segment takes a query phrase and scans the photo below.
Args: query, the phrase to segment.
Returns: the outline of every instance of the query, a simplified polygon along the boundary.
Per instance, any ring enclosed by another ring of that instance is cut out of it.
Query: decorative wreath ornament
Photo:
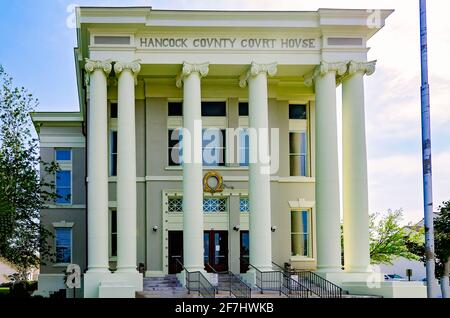
[[[218,192],[222,192],[223,190],[223,179],[221,175],[215,171],[210,171],[204,175],[203,182],[203,184],[204,192],[208,192],[212,194]]]

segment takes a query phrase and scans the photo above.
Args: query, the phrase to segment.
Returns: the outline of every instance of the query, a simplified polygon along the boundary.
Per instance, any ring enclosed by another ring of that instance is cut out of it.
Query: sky
[[[252,10],[313,10],[327,8],[395,9],[394,13],[387,19],[386,26],[369,41],[369,60],[378,60],[376,74],[365,78],[367,143],[369,188],[369,209],[371,213],[401,208],[404,212],[404,223],[420,221],[423,214],[421,154],[420,107],[419,0],[317,0],[313,1],[293,0],[173,0],[163,1],[141,0],[39,0],[0,0],[0,62],[14,78],[17,85],[24,86],[40,100],[39,111],[78,111],[78,102],[73,53],[73,49],[76,45],[76,30],[72,28],[74,5],[91,6],[136,6],[149,5],[156,9],[219,9]],[[442,202],[450,199],[450,105],[448,93],[450,89],[450,65],[448,58],[450,51],[450,25],[448,17],[450,2],[442,0],[428,1],[429,63],[431,95],[431,112],[433,159],[433,194],[435,211]],[[339,110],[340,106],[340,88],[337,88]]]

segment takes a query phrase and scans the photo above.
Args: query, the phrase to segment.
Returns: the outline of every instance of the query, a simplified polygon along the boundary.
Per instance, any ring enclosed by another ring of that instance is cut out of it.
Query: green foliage
[[[439,207],[439,211],[436,218],[434,219],[435,241],[436,270],[436,277],[449,276],[450,264],[450,201],[446,201]]]
[[[392,264],[396,258],[401,257],[412,260],[418,260],[419,256],[411,251],[408,247],[409,244],[415,244],[420,245],[424,235],[409,227],[405,227],[400,225],[402,218],[402,209],[393,211],[389,210],[385,215],[373,214],[370,217],[369,234],[370,232],[370,256],[372,264]]]
[[[55,199],[54,184],[40,179],[39,169],[44,169],[50,174],[54,174],[58,168],[55,164],[48,165],[41,162],[37,140],[32,133],[29,113],[34,110],[39,102],[23,87],[14,87],[12,79],[0,64],[0,256],[15,265],[20,275],[19,280],[24,280],[28,271],[33,267],[39,267],[41,256],[52,257],[49,242],[52,234],[40,224],[40,210],[46,207],[46,203],[51,202]]]

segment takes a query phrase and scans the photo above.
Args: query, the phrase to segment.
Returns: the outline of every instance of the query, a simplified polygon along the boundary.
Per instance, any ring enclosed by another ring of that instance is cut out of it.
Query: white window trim
[[[53,222],[52,224],[55,233],[54,246],[56,252],[56,228],[69,228],[71,229],[70,248],[71,253],[70,257],[73,264],[73,230],[74,222],[67,222],[63,220],[64,221],[57,222]],[[54,262],[53,267],[65,267],[69,265],[71,263],[55,263]]]
[[[291,255],[289,259],[291,260],[289,261],[314,261],[314,256],[313,258],[314,253],[313,230],[313,211],[312,207],[298,207],[296,208],[291,208],[289,211],[290,222],[291,222],[292,218],[292,212],[297,212],[308,211],[309,215],[308,220],[309,220],[308,229],[308,236],[309,240],[308,247],[310,249],[308,255],[306,256],[301,256]],[[304,232],[296,232],[292,233],[290,230],[290,252],[292,255],[292,234],[301,234]],[[299,202],[297,201],[289,201],[289,205],[292,202]],[[290,229],[291,227],[291,223],[288,224],[290,224]]]
[[[70,171],[70,202],[64,203],[58,203],[56,198],[54,204],[55,206],[60,207],[65,207],[72,206],[73,204],[73,172],[72,168],[73,164],[73,149],[69,148],[59,147],[54,149],[55,160],[59,166],[61,171]],[[70,160],[56,160],[56,152],[59,150],[69,150],[70,152]],[[55,173],[55,191],[57,191],[57,173]]]

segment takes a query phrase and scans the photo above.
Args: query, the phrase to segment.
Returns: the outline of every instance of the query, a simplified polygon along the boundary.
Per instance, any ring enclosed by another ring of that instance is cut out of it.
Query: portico
[[[143,276],[163,276],[180,272],[174,259],[182,260],[185,270],[205,274],[211,267],[241,275],[254,284],[256,269],[261,272],[273,270],[273,262],[282,265],[286,263],[299,270],[310,270],[337,284],[351,283],[366,288],[370,280],[380,282],[382,276],[371,271],[369,258],[367,161],[364,116],[364,77],[375,72],[375,61],[369,61],[367,42],[384,24],[391,11],[380,9],[378,25],[369,24],[371,13],[365,10],[343,10],[321,9],[316,12],[241,12],[169,11],[144,8],[81,8],[77,14],[79,41],[76,53],[78,80],[84,129],[87,133],[87,270],[84,276],[84,297],[133,297],[135,291],[143,290]],[[344,265],[341,260],[341,190],[343,195]],[[336,89],[342,85],[342,118],[337,117]],[[338,156],[338,121],[343,127],[343,159]],[[214,175],[220,186],[214,191],[204,177]],[[339,169],[343,171],[343,186],[340,190]],[[214,160],[208,162],[205,153]]]

